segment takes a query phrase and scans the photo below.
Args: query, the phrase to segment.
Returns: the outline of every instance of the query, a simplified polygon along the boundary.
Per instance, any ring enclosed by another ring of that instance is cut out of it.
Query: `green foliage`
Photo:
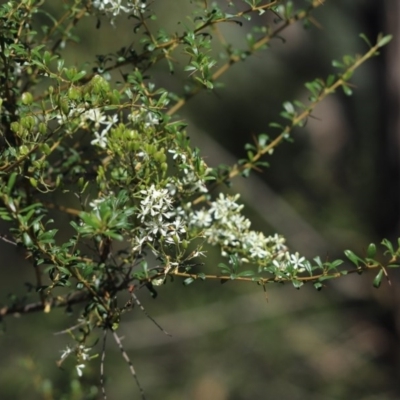
[[[289,26],[300,21],[308,26],[313,11],[323,3],[319,0],[305,1],[300,9],[289,1],[245,1],[219,7],[206,1],[193,2],[193,13],[184,24],[184,33],[151,30],[151,22],[157,17],[146,2],[129,0],[122,5],[115,1],[65,2],[63,17],[50,16],[45,1],[25,0],[20,2],[10,1],[0,7],[1,150],[0,159],[0,218],[10,224],[9,234],[3,238],[24,248],[36,272],[35,288],[41,303],[35,308],[49,312],[56,307],[68,308],[72,299],[83,306],[77,325],[69,330],[77,346],[64,352],[59,363],[71,355],[76,357],[76,372],[80,375],[92,349],[91,333],[98,329],[114,331],[125,312],[130,310],[134,288],[147,287],[155,297],[156,287],[178,276],[186,286],[198,280],[245,281],[260,285],[289,282],[297,289],[309,281],[320,291],[327,280],[341,277],[349,273],[379,270],[372,284],[379,287],[388,267],[398,267],[400,249],[385,239],[383,243],[388,261],[382,262],[373,243],[361,257],[347,249],[345,253],[350,263],[339,260],[307,260],[297,253],[290,252],[283,237],[277,234],[269,235],[251,230],[251,222],[244,217],[238,195],[215,194],[215,188],[221,189],[239,175],[247,177],[251,172],[269,166],[268,158],[282,141],[290,141],[294,128],[302,127],[320,102],[340,88],[349,96],[352,92],[349,80],[360,65],[378,54],[379,49],[390,41],[391,37],[380,35],[374,45],[362,34],[369,47],[363,55],[347,55],[331,64],[340,71],[304,84],[310,95],[307,105],[297,100],[284,102],[280,122],[270,122],[271,132],[261,133],[245,146],[246,157],[234,165],[210,168],[190,142],[185,123],[175,117],[176,112],[192,97],[202,90],[213,90],[220,76],[234,64],[265,48]],[[100,55],[83,66],[72,65],[63,55],[63,50],[79,40],[75,27],[87,20],[101,20],[105,15],[118,31],[118,18],[129,17],[134,19],[135,43],[119,41],[113,53]],[[216,26],[230,22],[242,28],[248,48],[240,49],[221,39],[224,52],[219,59],[214,53]],[[179,69],[187,75],[179,94],[152,84],[151,77],[154,67],[165,60],[170,73]],[[222,260],[213,273],[206,274],[202,267],[207,261],[204,250],[207,245],[219,248]],[[59,234],[55,217],[48,214],[53,209],[69,216],[72,230],[68,238]],[[263,24],[245,32],[245,24],[252,16],[271,15],[276,21],[263,20]],[[5,315],[26,310],[24,302],[16,298],[1,312]],[[70,195],[77,200],[75,208],[69,207],[61,201]],[[184,55],[185,65],[174,62],[176,55]],[[120,293],[128,295],[130,300],[121,302]],[[61,295],[54,290],[58,287],[65,288]],[[37,17],[47,15],[46,24]],[[72,334],[77,326],[80,333]]]

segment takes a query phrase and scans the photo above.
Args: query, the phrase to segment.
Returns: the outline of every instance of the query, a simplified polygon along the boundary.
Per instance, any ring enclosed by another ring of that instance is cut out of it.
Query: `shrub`
[[[271,122],[267,133],[260,133],[245,147],[247,156],[230,166],[209,167],[198,149],[190,144],[186,122],[176,117],[178,111],[199,92],[214,90],[221,75],[234,65],[265,49],[292,24],[312,25],[312,12],[324,3],[320,0],[304,1],[299,7],[290,1],[247,0],[217,4],[200,1],[192,1],[193,12],[182,24],[179,32],[152,29],[157,15],[150,4],[140,0],[123,1],[105,0],[63,2],[62,13],[52,10],[44,0],[7,1],[0,9],[1,117],[0,216],[8,225],[8,234],[2,236],[3,241],[23,248],[37,278],[30,286],[38,295],[37,303],[15,296],[1,310],[1,316],[38,311],[51,312],[56,308],[70,309],[74,304],[82,307],[77,323],[66,329],[76,344],[65,348],[58,362],[60,366],[69,357],[76,357],[76,372],[80,376],[93,351],[93,335],[110,332],[121,347],[117,329],[120,321],[138,300],[136,294],[139,288],[147,288],[155,298],[160,287],[178,277],[186,286],[204,280],[249,282],[264,288],[267,283],[291,282],[296,289],[308,282],[320,290],[327,280],[371,270],[375,271],[374,286],[379,286],[389,267],[397,267],[400,250],[385,238],[382,242],[388,261],[379,261],[375,244],[370,244],[365,255],[356,255],[351,249],[345,252],[347,260],[309,260],[288,248],[283,237],[276,233],[269,235],[253,230],[249,219],[244,216],[239,194],[229,194],[223,190],[238,176],[246,176],[268,166],[268,158],[280,144],[290,141],[294,128],[304,126],[318,104],[339,89],[351,96],[350,78],[359,66],[376,55],[391,37],[380,35],[373,44],[363,35],[367,48],[364,55],[346,56],[332,64],[339,71],[305,84],[309,94],[309,102],[284,102],[280,122]],[[114,27],[118,41],[113,52],[99,55],[78,66],[66,54],[70,46],[79,46],[78,28],[80,24],[97,22],[99,30],[109,23]],[[172,73],[185,74],[180,92],[176,93],[152,83],[152,77],[161,67]],[[218,34],[219,24],[236,24],[248,43],[244,49],[234,47]],[[217,266],[207,264],[207,249],[218,248],[222,259]],[[122,17],[133,20],[133,35],[125,35],[118,30]],[[66,214],[72,228],[59,232]],[[123,353],[136,380],[136,375],[127,355]]]

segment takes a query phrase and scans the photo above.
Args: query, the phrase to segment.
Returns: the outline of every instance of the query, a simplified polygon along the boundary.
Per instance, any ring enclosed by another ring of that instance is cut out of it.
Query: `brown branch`
[[[306,283],[307,282],[315,282],[343,277],[345,275],[355,273],[360,273],[371,269],[382,268],[380,264],[364,266],[349,270],[330,273],[325,273],[309,276],[284,277],[275,277],[265,278],[256,276],[246,277],[236,277],[233,279],[228,275],[199,274],[174,271],[168,274],[184,278],[190,278],[202,280],[211,279],[225,281],[233,281],[254,282],[263,285],[267,283],[282,283],[291,282],[295,280]]]
[[[308,9],[304,11],[301,11],[286,21],[271,33],[258,40],[250,50],[248,50],[248,55],[252,55],[261,48],[267,44],[275,37],[285,29],[289,26],[305,18],[309,15],[311,11],[323,4],[320,0],[314,0]],[[193,91],[182,98],[172,107],[168,110],[167,115],[172,115],[175,113],[186,104],[188,100],[189,100],[200,92],[204,87],[202,86],[197,86]],[[212,76],[211,80],[214,82],[222,75],[232,67],[233,65],[242,60],[239,55],[231,55],[230,59],[217,70]]]
[[[3,306],[0,310],[0,317],[8,315],[20,316],[18,315],[22,314],[26,314],[40,311],[44,311],[46,306],[52,308],[56,308],[68,306],[80,303],[85,301],[89,299],[90,297],[89,293],[81,291],[76,291],[70,295],[66,295],[64,298],[60,296],[47,301],[44,305],[42,301],[26,304],[16,304],[9,306]]]

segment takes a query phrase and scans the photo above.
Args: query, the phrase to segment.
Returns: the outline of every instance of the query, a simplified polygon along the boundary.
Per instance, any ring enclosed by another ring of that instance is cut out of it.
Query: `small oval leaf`
[[[379,288],[380,287],[383,275],[383,269],[381,269],[374,279],[373,284],[373,285],[375,288]]]
[[[367,257],[370,258],[374,258],[376,254],[376,245],[373,243],[372,243],[368,246],[367,253]]]

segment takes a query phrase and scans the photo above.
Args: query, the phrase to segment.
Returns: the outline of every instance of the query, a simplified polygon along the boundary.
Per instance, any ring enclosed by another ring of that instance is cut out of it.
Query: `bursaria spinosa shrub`
[[[247,176],[254,170],[262,170],[277,147],[290,139],[295,128],[302,127],[320,102],[339,89],[351,95],[349,80],[356,68],[378,54],[379,48],[390,42],[390,36],[380,36],[372,43],[363,35],[366,51],[361,55],[347,55],[334,63],[331,75],[307,83],[309,102],[285,102],[280,117],[246,146],[247,157],[230,166],[209,167],[198,149],[191,145],[188,135],[190,128],[176,114],[193,96],[202,91],[212,91],[225,71],[268,47],[271,41],[292,24],[310,25],[313,12],[323,4],[322,0],[295,2],[254,0],[210,2],[191,1],[192,12],[179,26],[178,31],[152,30],[152,22],[157,18],[161,27],[163,15],[157,15],[157,4],[140,0],[108,0],[62,1],[57,15],[51,15],[48,1],[42,0],[23,0],[3,2],[0,9],[0,101],[1,105],[0,162],[0,216],[4,222],[1,239],[10,245],[22,247],[35,272],[36,281],[31,283],[36,299],[23,300],[15,297],[0,309],[2,316],[39,311],[50,313],[56,308],[80,307],[80,316],[74,325],[65,327],[76,343],[64,349],[58,363],[75,356],[77,374],[82,376],[86,364],[99,350],[92,346],[94,337],[110,333],[119,344],[118,325],[137,300],[136,292],[143,287],[156,295],[161,285],[180,282],[195,285],[197,280],[237,281],[263,288],[266,283],[290,282],[298,289],[307,281],[320,290],[326,280],[341,277],[349,273],[373,270],[373,285],[379,286],[389,267],[396,267],[400,250],[386,239],[382,243],[387,259],[385,263],[376,260],[376,246],[371,243],[366,254],[358,255],[349,250],[345,253],[348,261],[308,259],[288,248],[279,232],[257,232],[244,215],[240,194],[226,194],[224,188],[238,176]],[[111,23],[117,38],[113,52],[95,56],[78,65],[63,56],[70,46],[80,47],[77,29],[82,24],[94,24],[100,29]],[[180,91],[174,93],[152,83],[153,66],[166,68],[172,73],[177,70],[185,75]],[[216,26],[233,23],[248,43],[244,48],[234,48],[227,39],[214,34]],[[71,235],[67,238],[55,229],[57,215],[63,220],[69,216]],[[209,265],[206,251],[211,247],[218,248],[221,260],[217,265]],[[130,19],[131,32],[119,32],[119,22]],[[216,56],[215,45],[222,51],[222,57]],[[249,22],[256,15],[257,25]],[[69,207],[73,198],[77,207]]]

